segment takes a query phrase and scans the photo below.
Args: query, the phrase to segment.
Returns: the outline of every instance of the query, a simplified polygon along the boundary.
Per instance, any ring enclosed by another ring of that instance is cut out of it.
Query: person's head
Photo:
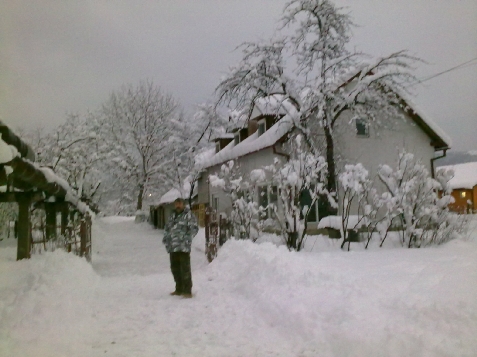
[[[183,199],[181,198],[177,198],[174,202],[175,211],[178,213],[180,213],[184,210],[185,206],[185,203]]]

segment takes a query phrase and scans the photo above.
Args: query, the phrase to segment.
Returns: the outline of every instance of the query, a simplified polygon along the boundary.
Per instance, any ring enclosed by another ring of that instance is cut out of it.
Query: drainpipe
[[[431,175],[433,179],[435,178],[435,174],[434,161],[438,159],[446,157],[446,153],[449,148],[450,147],[446,147],[441,150],[443,150],[443,154],[442,155],[437,157],[431,158],[430,162],[431,164]]]

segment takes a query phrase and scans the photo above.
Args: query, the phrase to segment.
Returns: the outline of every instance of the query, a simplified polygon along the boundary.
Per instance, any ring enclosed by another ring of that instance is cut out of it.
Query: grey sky
[[[222,74],[238,60],[240,54],[232,50],[243,41],[266,38],[272,35],[286,0],[164,0],[146,1],[90,0],[76,1],[0,0],[0,12],[2,16],[0,28],[0,115],[4,121],[15,126],[41,125],[50,127],[64,120],[66,112],[82,112],[89,108],[94,108],[106,100],[110,92],[125,83],[135,83],[148,78],[174,94],[191,113],[195,104],[209,99]],[[473,58],[477,57],[477,0],[335,0],[338,4],[348,6],[359,28],[355,30],[354,45],[376,56],[401,49],[407,49],[429,62],[428,66],[420,66],[416,73],[420,77],[436,73]],[[438,77],[417,88],[415,101],[454,139],[454,149],[477,149],[477,64]]]

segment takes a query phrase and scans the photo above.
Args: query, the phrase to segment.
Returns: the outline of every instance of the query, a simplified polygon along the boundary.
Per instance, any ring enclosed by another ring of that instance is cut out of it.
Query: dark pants
[[[192,284],[191,270],[190,259],[190,253],[182,252],[171,252],[170,255],[171,270],[176,284],[176,292],[184,294],[191,294]]]

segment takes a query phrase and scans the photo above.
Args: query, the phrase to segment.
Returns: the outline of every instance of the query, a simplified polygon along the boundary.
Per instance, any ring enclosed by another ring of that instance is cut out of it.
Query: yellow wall
[[[449,207],[454,211],[461,213],[465,213],[469,207],[468,201],[472,201],[474,203],[472,205],[475,210],[475,205],[477,201],[477,185],[474,190],[466,189],[457,189],[452,191],[452,195],[456,201]],[[461,197],[463,192],[465,192],[465,197]]]

